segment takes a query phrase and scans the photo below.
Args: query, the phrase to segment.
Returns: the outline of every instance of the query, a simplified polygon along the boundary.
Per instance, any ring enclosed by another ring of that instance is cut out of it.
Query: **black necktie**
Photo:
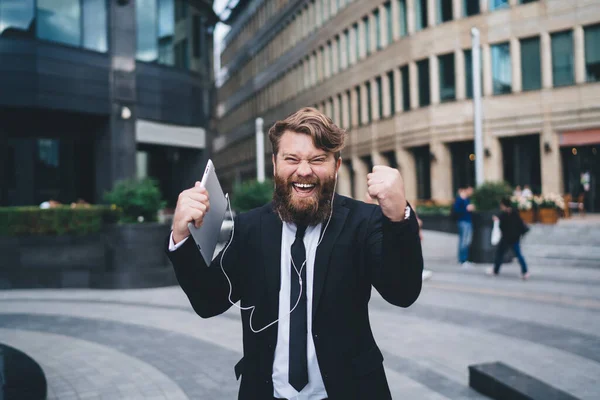
[[[291,285],[290,310],[298,303],[290,317],[289,358],[289,383],[299,392],[305,387],[308,382],[307,351],[307,310],[306,281],[306,253],[303,241],[303,237],[307,227],[298,224],[295,240],[291,248],[291,253],[293,262],[291,266]],[[298,273],[300,273],[302,285],[300,285]]]

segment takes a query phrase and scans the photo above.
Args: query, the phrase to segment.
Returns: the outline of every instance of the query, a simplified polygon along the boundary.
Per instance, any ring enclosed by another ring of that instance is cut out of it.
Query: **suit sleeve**
[[[187,296],[196,313],[205,319],[223,313],[231,307],[230,299],[235,304],[240,298],[240,276],[239,264],[240,241],[236,240],[237,233],[224,254],[224,250],[212,261],[211,265],[207,266],[192,237],[174,251],[169,251],[169,237],[167,238],[165,250],[174,268],[177,279],[181,287]],[[224,255],[222,266],[231,282],[231,287],[221,267],[221,259]],[[236,216],[234,227],[239,230],[239,220]]]
[[[397,306],[408,307],[415,302],[421,292],[422,282],[423,258],[417,216],[411,208],[410,219],[400,222],[393,222],[383,215],[380,208],[376,207],[371,216],[367,236],[367,264],[370,268],[371,280],[373,285],[386,301]]]

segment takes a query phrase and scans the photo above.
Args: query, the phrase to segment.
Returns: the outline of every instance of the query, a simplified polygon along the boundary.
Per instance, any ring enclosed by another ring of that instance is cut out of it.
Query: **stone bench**
[[[493,362],[469,366],[469,386],[480,393],[493,399],[504,400],[575,400],[578,399],[529,375],[515,369],[501,362]]]

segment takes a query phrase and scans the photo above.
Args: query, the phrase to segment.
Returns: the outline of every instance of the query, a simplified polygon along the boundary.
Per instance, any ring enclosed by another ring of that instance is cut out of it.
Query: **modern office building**
[[[212,37],[216,18],[211,0],[0,0],[0,205],[31,205],[51,199],[66,203],[82,199],[89,202],[101,202],[103,193],[111,188],[115,181],[126,178],[150,176],[159,180],[164,197],[173,205],[178,192],[201,174],[210,119],[213,82]]]
[[[349,143],[342,155],[344,161],[338,186],[340,192],[362,198],[366,190],[366,175],[374,164],[386,164],[401,169],[409,198],[450,201],[459,186],[474,184],[474,148],[471,31],[475,26],[480,33],[484,158],[484,177],[489,181],[505,180],[514,185],[530,184],[537,193],[579,193],[581,172],[591,172],[590,206],[600,211],[600,22],[600,1],[528,0],[255,0],[237,3],[227,21],[231,25],[221,57],[224,75],[218,91],[218,136],[214,141],[215,157],[221,174],[228,184],[255,175],[254,118],[264,117],[265,130],[275,121],[303,106],[316,106],[349,132]],[[266,171],[272,173],[269,156]]]

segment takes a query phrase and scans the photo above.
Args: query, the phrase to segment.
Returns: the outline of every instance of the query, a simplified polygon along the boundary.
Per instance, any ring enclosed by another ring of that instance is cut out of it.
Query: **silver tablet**
[[[227,199],[224,194],[216,174],[215,167],[209,158],[201,183],[201,185],[207,189],[209,196],[209,201],[210,205],[209,210],[204,216],[202,225],[198,228],[195,227],[193,222],[188,223],[188,227],[193,238],[197,246],[207,265],[210,266],[220,234],[221,227],[224,219],[227,208]]]

